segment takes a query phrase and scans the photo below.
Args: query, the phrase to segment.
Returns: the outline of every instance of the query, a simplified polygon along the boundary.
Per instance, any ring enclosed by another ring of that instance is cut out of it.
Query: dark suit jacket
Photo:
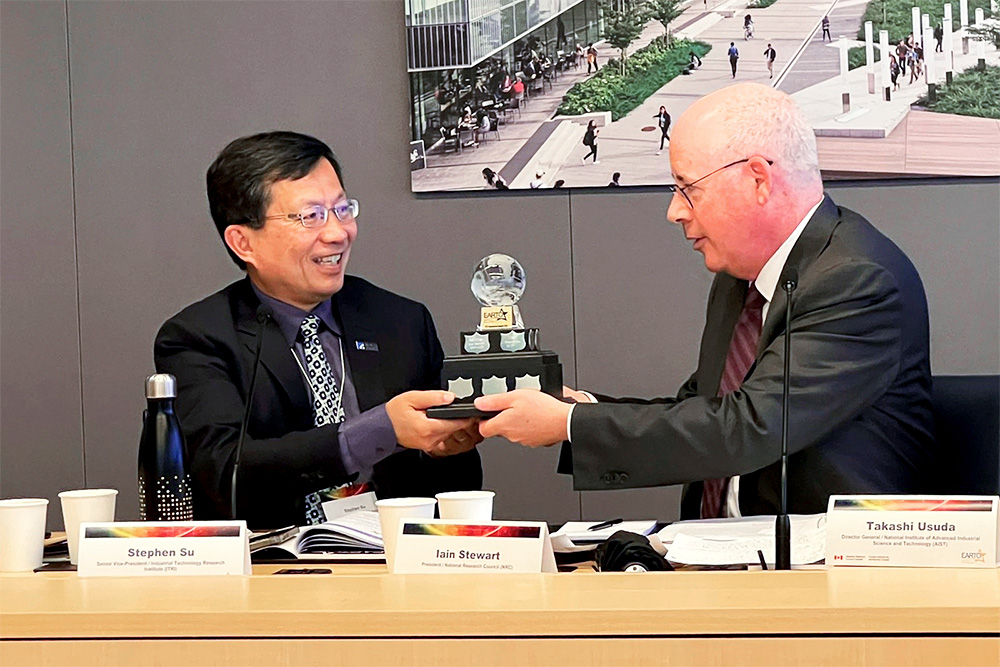
[[[903,252],[859,215],[838,207],[827,196],[808,223],[785,263],[797,270],[800,282],[792,297],[789,441],[789,512],[797,513],[824,512],[829,495],[839,493],[910,493],[925,490],[934,455],[930,386],[928,315],[923,287],[917,272]],[[742,515],[776,513],[780,505],[780,451],[785,295],[779,285],[762,328],[755,362],[738,391],[723,398],[717,396],[728,346],[746,295],[747,282],[719,273],[711,289],[697,369],[675,397],[651,400],[602,398],[599,404],[578,404],[573,411],[571,463],[576,489],[606,489],[691,483],[682,502],[682,517],[697,518],[703,479],[740,475],[739,500]]]
[[[192,472],[196,519],[228,518],[232,464],[249,385],[259,325],[254,318],[259,302],[247,278],[181,311],[162,326],[156,338],[154,354],[157,371],[175,375],[178,382],[177,412],[185,435],[189,467]],[[264,327],[261,360],[247,437],[243,448],[238,483],[238,516],[255,527],[273,527],[303,522],[303,498],[306,493],[348,481],[354,477],[344,466],[337,441],[338,425],[315,427],[305,380],[277,324],[271,319]],[[348,276],[341,291],[333,297],[334,312],[343,326],[345,354],[362,412],[410,389],[439,389],[443,355],[429,311],[422,305],[379,288],[359,278]],[[438,460],[415,450],[401,450],[376,465],[372,480],[379,497],[427,496],[444,490],[481,489],[482,472],[477,450]],[[377,343],[378,351],[358,349],[358,342]]]

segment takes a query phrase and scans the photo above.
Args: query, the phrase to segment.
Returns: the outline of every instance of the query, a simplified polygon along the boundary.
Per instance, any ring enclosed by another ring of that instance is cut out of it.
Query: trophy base
[[[562,398],[562,368],[556,353],[549,351],[483,353],[475,355],[464,354],[445,358],[442,371],[442,388],[455,393],[456,399],[451,405],[432,408],[427,411],[429,417],[444,419],[476,417],[488,418],[497,414],[480,411],[472,404],[478,396],[499,394],[518,389],[528,389],[539,390],[558,398]]]

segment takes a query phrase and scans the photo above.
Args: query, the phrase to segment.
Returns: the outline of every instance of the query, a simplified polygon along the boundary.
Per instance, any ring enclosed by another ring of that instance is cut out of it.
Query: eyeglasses
[[[739,164],[747,162],[753,158],[745,158],[729,163],[699,178],[684,186],[678,186],[674,183],[666,187],[672,193],[680,193],[684,198],[688,206],[693,209],[694,205],[690,197],[685,190],[715,174],[726,169]],[[774,160],[765,160],[770,165],[774,165]]]
[[[282,219],[299,222],[303,227],[311,229],[324,226],[328,219],[329,212],[332,211],[338,220],[343,223],[354,221],[358,217],[360,208],[358,200],[354,199],[346,199],[329,208],[322,205],[311,205],[305,206],[296,213],[280,214],[265,217],[265,219]]]

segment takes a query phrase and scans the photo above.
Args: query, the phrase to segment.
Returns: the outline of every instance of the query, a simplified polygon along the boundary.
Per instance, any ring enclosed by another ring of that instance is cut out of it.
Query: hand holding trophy
[[[475,266],[470,289],[482,305],[479,324],[476,331],[460,333],[461,354],[444,358],[441,387],[455,393],[456,399],[451,405],[431,408],[426,411],[429,417],[442,418],[490,417],[497,413],[479,411],[472,403],[479,396],[502,393],[516,389],[536,389],[557,397],[562,397],[562,370],[557,353],[539,350],[539,333],[537,328],[525,328],[517,303],[525,288],[525,273],[518,261],[508,255],[495,253],[484,258]]]

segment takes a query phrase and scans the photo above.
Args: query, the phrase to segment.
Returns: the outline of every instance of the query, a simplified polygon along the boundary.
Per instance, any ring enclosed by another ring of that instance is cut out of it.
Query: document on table
[[[668,543],[667,560],[687,565],[720,566],[759,563],[758,550],[762,552],[767,563],[773,564],[775,548],[775,516],[754,516],[746,517],[677,522],[666,527],[657,534],[664,543]],[[822,561],[825,557],[826,531],[826,514],[810,515],[791,515],[791,559],[793,565],[804,565]]]

